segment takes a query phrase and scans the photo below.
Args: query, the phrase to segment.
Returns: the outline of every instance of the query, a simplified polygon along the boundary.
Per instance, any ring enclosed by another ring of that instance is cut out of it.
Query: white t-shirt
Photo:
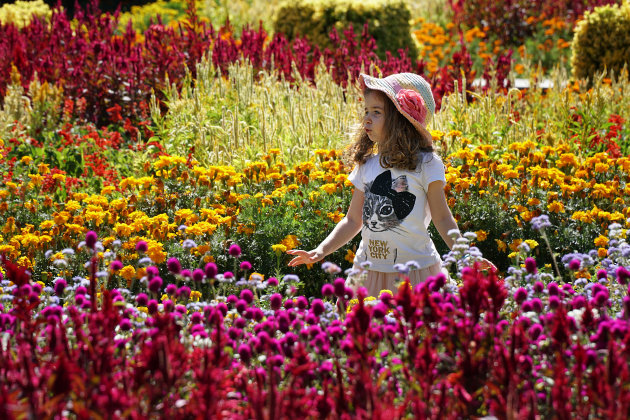
[[[355,187],[364,192],[362,239],[354,260],[355,266],[368,260],[371,264],[370,270],[381,272],[396,272],[393,265],[410,261],[416,261],[421,269],[442,261],[427,230],[431,219],[431,214],[426,195],[429,184],[435,181],[445,181],[445,168],[441,159],[434,153],[423,153],[417,171],[402,170],[394,168],[384,169],[379,162],[379,155],[370,156],[365,164],[357,165],[348,177]]]

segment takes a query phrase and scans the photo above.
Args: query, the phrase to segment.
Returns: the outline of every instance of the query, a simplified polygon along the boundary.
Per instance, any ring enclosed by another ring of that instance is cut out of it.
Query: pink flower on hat
[[[412,118],[424,126],[428,111],[422,96],[416,91],[409,89],[401,89],[396,95],[396,99],[401,109],[405,112]]]

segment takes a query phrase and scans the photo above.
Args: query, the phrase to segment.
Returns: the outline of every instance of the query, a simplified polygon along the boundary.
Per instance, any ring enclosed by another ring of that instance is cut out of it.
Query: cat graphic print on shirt
[[[441,260],[427,229],[432,217],[426,195],[429,184],[435,181],[445,182],[445,169],[440,157],[433,153],[426,153],[421,156],[422,164],[415,170],[411,171],[392,168],[383,168],[380,164],[378,155],[370,156],[365,163],[356,166],[348,178],[354,186],[364,192],[364,200],[362,216],[362,240],[355,255],[355,265],[370,261],[370,270],[384,272],[396,272],[394,265],[414,260],[422,268],[430,266]]]
[[[406,175],[402,175],[393,180],[389,169],[376,177],[373,182],[366,185],[364,206],[363,207],[363,223],[366,228],[374,232],[381,232],[389,230],[396,232],[397,228],[405,218],[413,209],[417,197],[408,191],[408,184]]]

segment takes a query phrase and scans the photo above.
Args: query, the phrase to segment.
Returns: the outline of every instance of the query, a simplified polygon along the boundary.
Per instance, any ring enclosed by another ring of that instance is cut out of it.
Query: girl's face
[[[377,144],[384,139],[385,113],[385,100],[384,95],[377,91],[371,91],[364,94],[365,110],[363,121],[363,126],[369,138]]]

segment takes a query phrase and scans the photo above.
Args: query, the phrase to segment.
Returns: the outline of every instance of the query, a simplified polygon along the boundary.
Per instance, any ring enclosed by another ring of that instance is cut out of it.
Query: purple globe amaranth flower
[[[343,297],[345,293],[345,279],[340,277],[335,279],[333,283],[334,291],[335,295],[339,297]]]
[[[248,306],[246,301],[242,299],[240,299],[235,303],[235,307],[239,313],[243,313],[247,308],[247,306]]]
[[[91,249],[94,249],[97,241],[98,240],[98,236],[96,232],[92,231],[88,231],[86,234],[85,241],[87,247]]]
[[[226,302],[231,305],[233,305],[238,301],[238,297],[232,294],[226,298]]]
[[[549,306],[551,309],[555,309],[559,307],[561,303],[560,298],[556,295],[550,295],[549,298],[548,303],[549,301]]]
[[[243,261],[242,263],[241,261],[240,268],[242,270],[247,271],[252,269],[252,267],[251,263],[247,261]]]
[[[228,250],[228,254],[233,257],[239,257],[241,254],[241,249],[239,245],[235,244],[231,244]]]
[[[569,263],[568,268],[573,271],[576,271],[580,269],[581,263],[579,259],[572,259]]]
[[[553,282],[549,283],[547,288],[548,288],[549,295],[557,295],[561,292],[560,291],[558,284],[556,282]]]
[[[153,299],[152,299],[148,302],[147,307],[149,314],[153,314],[157,313],[158,309],[158,304],[157,300]]]
[[[118,271],[123,268],[123,264],[122,262],[118,260],[115,260],[110,263],[110,270],[114,271],[114,272]]]
[[[578,295],[573,298],[571,304],[573,308],[574,309],[580,309],[586,306],[586,299],[583,295]]]
[[[615,272],[617,279],[618,282],[623,285],[626,285],[630,279],[630,271],[624,267],[622,266],[621,266],[617,268]]]
[[[379,303],[375,305],[372,309],[372,314],[374,318],[383,318],[387,313],[389,309],[389,307],[383,302],[379,302]]]
[[[354,296],[354,291],[352,288],[348,287],[346,287],[344,293],[344,298],[348,300],[352,299]]]
[[[321,291],[323,296],[328,297],[332,296],[335,292],[335,290],[332,284],[328,283],[327,283],[322,286],[322,290]]]
[[[136,303],[140,306],[145,306],[147,305],[149,300],[147,295],[144,293],[139,293],[136,297]]]
[[[245,364],[249,364],[250,360],[251,360],[252,354],[251,347],[247,344],[244,343],[239,346],[238,351],[240,358]]]
[[[528,332],[532,340],[536,340],[539,337],[543,330],[543,328],[540,324],[536,323],[529,327]]]
[[[171,273],[176,274],[180,274],[182,269],[180,261],[176,258],[172,257],[167,260],[167,268]]]
[[[214,262],[210,262],[206,264],[205,269],[205,274],[208,279],[212,279],[215,278],[218,272],[218,268]],[[225,277],[227,278],[227,274]]]
[[[191,274],[192,279],[195,283],[199,283],[202,282],[205,274],[204,271],[198,268],[194,270],[193,269],[192,276]]]
[[[148,266],[146,269],[146,274],[148,279],[150,280],[154,277],[158,276],[159,275],[159,271],[157,267],[153,266]]]
[[[269,277],[267,281],[267,283],[268,285],[273,287],[278,286],[279,283],[277,278],[275,277]]]
[[[190,287],[189,287],[185,285],[183,286],[181,286],[177,291],[177,297],[180,298],[187,299],[190,297],[191,291]]]
[[[514,293],[514,300],[519,304],[520,304],[527,299],[528,294],[526,289],[522,287],[519,287]]]
[[[529,302],[531,302],[532,308],[532,310],[538,313],[541,313],[543,309],[543,305],[541,300],[538,298],[534,298]]]
[[[190,270],[186,269],[185,269],[180,272],[180,274],[181,276],[187,279],[188,279],[192,278],[192,274]]]
[[[320,299],[314,299],[311,304],[311,310],[313,311],[314,315],[318,316],[322,314],[325,310],[324,302]]]
[[[282,297],[279,293],[275,293],[270,296],[270,303],[271,309],[276,310],[280,309],[282,305]]]
[[[158,293],[161,288],[163,284],[163,280],[158,276],[156,276],[151,279],[148,284],[148,288],[151,292],[156,293]]]
[[[254,297],[253,292],[249,289],[243,289],[240,294],[240,298],[244,300],[249,304],[251,304],[253,301]]]
[[[593,298],[594,303],[598,306],[603,306],[607,304],[608,302],[609,295],[607,291],[600,291],[595,294],[594,300]]]
[[[225,279],[232,279],[234,278],[234,274],[232,272],[228,271],[225,271],[223,275]]]
[[[597,271],[597,279],[606,279],[608,275],[607,271],[605,269],[601,269]]]
[[[168,284],[165,289],[165,293],[168,295],[172,295],[176,293],[177,290],[177,286],[174,284]]]
[[[132,329],[132,325],[130,320],[126,318],[124,318],[120,321],[119,325],[121,330],[124,331],[128,331]]]
[[[533,286],[534,292],[539,293],[541,293],[544,289],[545,286],[544,285],[541,281],[536,281]]]
[[[66,287],[67,287],[67,283],[65,279],[61,278],[57,278],[54,284],[54,290],[56,295],[58,296],[62,296]]]
[[[286,309],[291,309],[294,305],[294,304],[293,300],[289,298],[285,300],[283,305],[285,308]]]
[[[148,251],[148,245],[146,241],[142,240],[141,240],[137,242],[135,248],[137,252],[144,253]]]
[[[535,259],[531,257],[527,257],[525,260],[525,268],[528,273],[532,274],[536,274],[537,272],[537,264]]]
[[[298,296],[296,300],[296,306],[301,310],[303,310],[307,308],[308,306],[308,300],[303,296]]]

